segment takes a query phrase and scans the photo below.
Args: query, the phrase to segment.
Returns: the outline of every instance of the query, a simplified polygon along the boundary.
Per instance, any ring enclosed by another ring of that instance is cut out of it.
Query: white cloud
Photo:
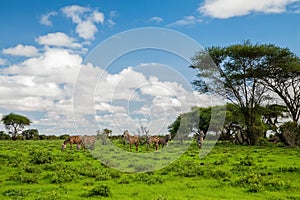
[[[108,26],[111,28],[116,25],[115,21],[113,19],[119,16],[118,12],[116,11],[111,11],[109,15],[109,19],[107,19]]]
[[[71,54],[68,50],[62,49],[58,49],[48,48],[44,54],[38,57],[28,59],[21,63],[13,65],[3,70],[3,74],[13,74],[31,76],[36,76],[36,80],[40,82],[45,82],[50,81],[48,82],[69,83],[73,83],[80,69],[82,60],[81,56],[75,54]]]
[[[191,25],[203,22],[203,20],[194,16],[184,16],[183,18],[167,25],[169,27],[176,26]]]
[[[299,2],[299,0],[268,0],[252,1],[230,0],[206,0],[205,3],[198,8],[198,11],[203,14],[214,18],[220,18],[224,19],[232,17],[239,16],[248,15],[248,14],[257,12],[262,13],[281,13],[286,11],[286,7],[290,4],[294,2]]]
[[[96,23],[103,23],[104,21],[104,14],[96,10],[94,12],[93,10],[92,17],[92,21],[94,21]]]
[[[95,24],[99,23],[103,24],[104,20],[104,15],[103,13],[96,10],[93,10],[87,7],[84,7],[76,5],[71,5],[73,6],[67,6],[61,9],[62,11],[66,16],[67,17],[72,19],[72,22],[76,24],[76,31],[79,36],[80,37],[87,40],[91,40],[94,39],[94,36],[97,31],[98,33],[98,30]]]
[[[124,107],[120,106],[114,106],[108,103],[103,102],[99,102],[99,103],[95,105],[95,110],[99,111],[112,112],[110,113],[120,112],[122,113],[126,111]]]
[[[44,116],[35,121],[36,125],[44,127],[42,131],[51,135],[51,130],[57,133],[70,132],[74,131],[74,126],[73,117],[75,117],[77,128],[84,133],[88,132],[93,134],[99,127],[113,129],[115,134],[119,131],[126,128],[134,132],[141,122],[153,131],[165,130],[168,125],[183,111],[188,111],[191,106],[195,105],[197,95],[191,91],[187,91],[181,84],[175,81],[163,81],[157,76],[147,74],[147,70],[142,72],[144,68],[139,65],[136,69],[133,67],[128,67],[117,73],[112,74],[99,67],[94,66],[91,64],[82,64],[83,60],[81,56],[65,49],[51,48],[47,47],[38,57],[30,58],[20,63],[5,68],[0,76],[0,92],[3,98],[0,101],[0,109],[39,112],[44,112]],[[143,63],[142,66],[154,67],[153,63]],[[201,98],[201,103],[205,102],[205,96]],[[76,82],[75,89],[72,85]],[[81,77],[77,77],[80,72]],[[98,83],[97,88],[94,87]],[[155,65],[162,65],[157,63]]]
[[[15,47],[7,48],[8,49],[3,49],[2,52],[3,54],[7,54],[15,56],[20,56],[29,57],[36,56],[38,55],[38,51],[35,46],[31,46],[19,44]]]
[[[56,14],[58,13],[53,11],[48,13],[44,15],[43,14],[40,20],[40,23],[47,26],[52,26],[52,21],[50,21],[50,17],[53,16],[58,15]]]
[[[150,21],[154,22],[158,24],[163,21],[163,18],[159,17],[154,17],[150,18]]]
[[[7,60],[0,58],[0,67],[2,65],[6,65],[7,64]]]
[[[64,14],[69,18],[71,18],[74,23],[81,23],[82,21],[82,19],[81,18],[84,13],[90,11],[90,8],[80,6],[76,5],[71,5],[73,6],[67,6],[61,9]]]
[[[75,39],[71,37],[70,37],[64,33],[60,32],[55,32],[57,33],[50,33],[46,35],[40,36],[37,39],[36,37],[36,41],[38,44],[45,45],[55,46],[62,47],[79,48],[83,47],[82,46],[82,45],[78,43],[75,43]]]
[[[88,40],[89,39],[94,39],[94,34],[99,31],[98,30],[94,23],[90,21],[86,21],[79,23],[76,27],[76,31],[80,37]]]

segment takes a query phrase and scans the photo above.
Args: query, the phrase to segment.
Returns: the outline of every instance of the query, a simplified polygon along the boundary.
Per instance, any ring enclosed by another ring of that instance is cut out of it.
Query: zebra
[[[122,138],[123,136],[128,144],[129,142],[130,148],[131,151],[131,146],[133,143],[136,147],[136,151],[138,151],[139,139],[139,137],[137,136],[133,136],[129,134],[128,130],[125,130],[122,136]]]

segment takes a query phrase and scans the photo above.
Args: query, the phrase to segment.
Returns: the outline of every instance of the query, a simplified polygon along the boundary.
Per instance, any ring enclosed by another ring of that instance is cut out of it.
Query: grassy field
[[[199,151],[194,143],[189,149],[178,159],[166,167],[153,172],[143,173],[123,173],[102,164],[97,160],[86,150],[71,150],[67,148],[63,153],[60,148],[62,141],[52,141],[0,141],[0,199],[45,199],[49,200],[56,199],[108,199],[121,200],[125,199],[158,200],[182,200],[189,199],[193,200],[204,199],[267,199],[271,200],[300,199],[300,149],[275,146],[260,147],[244,146],[237,146],[230,144],[222,144],[218,143],[206,157],[199,159]]]

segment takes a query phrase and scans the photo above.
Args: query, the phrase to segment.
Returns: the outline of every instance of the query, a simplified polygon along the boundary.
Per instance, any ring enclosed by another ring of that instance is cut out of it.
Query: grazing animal
[[[83,144],[84,148],[94,149],[94,145],[97,139],[96,136],[81,136],[81,140]]]
[[[201,131],[196,133],[196,138],[199,150],[200,148],[201,150],[204,140],[205,134],[201,129]]]
[[[77,149],[79,150],[82,144],[84,147],[84,145],[80,137],[81,136],[71,136],[69,137],[65,140],[64,141],[62,145],[62,150],[64,150],[66,148],[67,144],[70,144],[70,149],[72,149],[72,144],[76,144],[77,145]]]
[[[163,138],[159,138],[159,144],[163,145],[162,146],[162,148],[166,145],[168,145],[168,143],[171,139],[171,135],[170,134],[166,134]]]
[[[153,148],[155,145],[156,150],[158,150],[159,143],[160,139],[158,136],[147,136],[146,140],[147,138],[147,151],[149,148],[149,146],[153,144]]]
[[[131,146],[133,143],[136,147],[136,151],[138,151],[139,139],[139,137],[137,136],[131,136],[128,131],[129,130],[125,130],[122,136],[122,138],[123,136],[128,144],[129,142],[130,148],[131,151]]]

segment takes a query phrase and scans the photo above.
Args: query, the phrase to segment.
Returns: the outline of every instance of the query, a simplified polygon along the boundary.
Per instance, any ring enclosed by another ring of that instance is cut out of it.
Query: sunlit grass
[[[261,147],[245,146],[238,146],[231,144],[217,144],[207,156],[200,158],[197,146],[193,142],[186,152],[167,166],[155,171],[146,173],[125,173],[103,165],[86,150],[67,149],[61,152],[61,141],[56,141],[0,141],[0,199],[97,199],[101,198],[109,199],[213,199],[300,199],[300,169],[299,148],[288,148],[276,146]],[[168,156],[172,151],[176,151],[176,145],[170,147],[171,151],[167,150],[157,152],[153,150],[149,151],[143,144],[137,154],[134,149],[130,155],[139,156],[146,153],[152,153],[151,155],[168,161]],[[113,164],[121,166],[127,166],[131,164],[127,157],[119,158],[118,155],[108,154],[113,151],[108,147],[106,155],[101,155],[103,159],[116,159]],[[119,141],[113,141],[121,149],[128,150],[128,145],[124,145]],[[144,163],[139,167],[149,167]],[[95,146],[95,150],[100,147]]]

